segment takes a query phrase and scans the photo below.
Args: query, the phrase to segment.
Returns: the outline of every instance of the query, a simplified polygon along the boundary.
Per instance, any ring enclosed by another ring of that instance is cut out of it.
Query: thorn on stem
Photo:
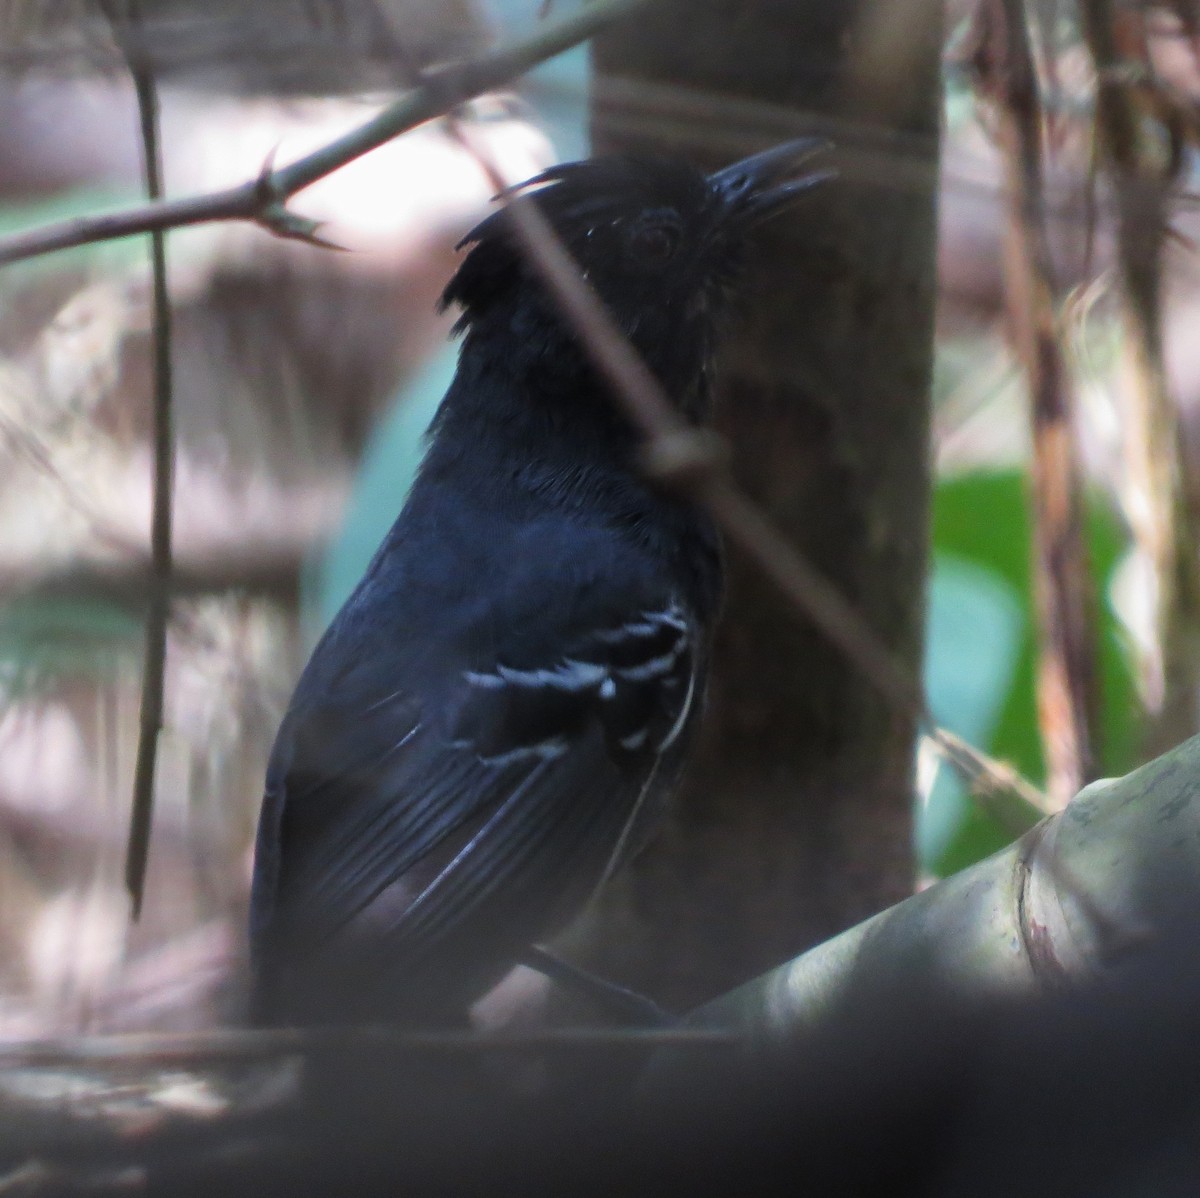
[[[277,236],[287,239],[301,241],[321,248],[343,252],[349,252],[347,247],[319,235],[318,231],[326,222],[302,216],[290,210],[282,203],[272,203],[263,208],[256,217],[258,223]]]
[[[254,192],[258,210],[254,218],[261,226],[277,236],[287,239],[302,241],[322,248],[339,251],[347,251],[347,247],[320,236],[317,232],[325,222],[301,216],[288,209],[286,203],[288,197],[280,185],[274,173],[274,165],[279,146],[275,144],[265,157],[254,185]]]
[[[258,203],[265,209],[276,203],[280,202],[284,197],[274,174],[274,166],[279,147],[277,142],[268,152],[264,159],[254,185],[255,195]]]

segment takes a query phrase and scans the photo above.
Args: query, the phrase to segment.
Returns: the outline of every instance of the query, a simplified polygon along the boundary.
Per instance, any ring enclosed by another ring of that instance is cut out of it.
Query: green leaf
[[[930,585],[924,680],[931,712],[937,723],[977,746],[990,743],[1001,711],[1009,693],[1026,627],[1027,614],[1016,589],[993,570],[947,555],[937,555]],[[967,820],[971,802],[959,777],[950,768],[942,767],[929,797],[916,811],[915,832],[918,863],[924,872],[934,872]]]
[[[1044,778],[1044,763],[1037,720],[1035,685],[1034,618],[1032,603],[1031,540],[1026,477],[1019,470],[969,473],[941,481],[934,493],[934,550],[989,569],[1011,584],[1022,606],[1024,629],[1013,671],[1011,686],[990,744],[981,745],[1038,782]],[[1101,494],[1088,496],[1085,520],[1094,577],[1099,580],[1097,610],[1103,719],[1100,752],[1101,769],[1104,774],[1124,774],[1136,764],[1141,719],[1123,634],[1107,599],[1107,584],[1128,540],[1123,525]],[[935,867],[938,873],[952,872],[1002,847],[1011,836],[974,806]]]

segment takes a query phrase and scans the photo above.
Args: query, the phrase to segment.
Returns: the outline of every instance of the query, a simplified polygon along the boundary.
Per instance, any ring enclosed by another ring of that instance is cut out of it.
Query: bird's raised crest
[[[680,160],[628,156],[611,156],[558,164],[498,193],[493,199],[504,204],[523,197],[534,200],[567,247],[575,251],[597,231],[613,228],[647,210],[672,212],[695,227],[703,225],[717,202],[702,171]],[[503,207],[478,222],[454,247],[468,252],[440,298],[440,309],[461,306],[462,314],[454,327],[455,334],[465,331],[497,301],[530,278],[517,240]]]

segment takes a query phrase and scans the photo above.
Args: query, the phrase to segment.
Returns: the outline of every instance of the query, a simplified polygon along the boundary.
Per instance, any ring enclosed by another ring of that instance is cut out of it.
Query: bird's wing
[[[286,721],[268,787],[260,838],[256,904],[258,932],[284,933],[294,949],[318,944],[353,922],[396,943],[441,938],[484,902],[493,904],[498,918],[512,894],[547,894],[598,852],[601,873],[628,846],[641,799],[665,761],[677,758],[683,732],[696,708],[700,635],[680,604],[671,602],[561,636],[557,632],[455,670],[418,694],[392,688],[368,668],[358,694],[343,684]]]

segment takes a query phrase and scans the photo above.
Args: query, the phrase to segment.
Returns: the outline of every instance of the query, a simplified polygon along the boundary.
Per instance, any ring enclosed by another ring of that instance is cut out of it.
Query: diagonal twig
[[[470,60],[429,69],[418,86],[353,131],[289,165],[275,170],[269,163],[258,178],[226,190],[173,200],[159,200],[115,212],[56,222],[0,239],[0,265],[76,246],[138,234],[205,223],[238,220],[252,221],[281,236],[311,240],[316,234],[316,224],[288,210],[287,202],[293,195],[400,134],[441,115],[481,93],[502,87],[538,64],[582,42],[653,0],[598,0],[570,16],[544,25],[537,33]]]

